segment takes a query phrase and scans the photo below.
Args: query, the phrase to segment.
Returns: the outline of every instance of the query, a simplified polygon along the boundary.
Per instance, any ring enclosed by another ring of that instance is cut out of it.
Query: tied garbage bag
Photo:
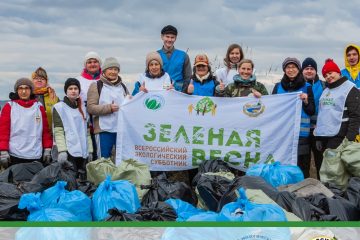
[[[144,196],[142,200],[142,206],[146,206],[152,202],[165,201],[172,198],[177,199],[181,199],[187,202],[195,205],[196,202],[190,186],[183,182],[177,182],[171,181],[167,179],[165,174],[161,174],[155,178],[153,178],[151,184],[142,186],[143,189],[150,189]]]
[[[218,220],[223,221],[287,221],[285,214],[279,206],[270,204],[256,204],[249,201],[243,188],[240,188],[239,190],[240,198],[235,202],[226,204],[222,209],[219,214]]]
[[[112,180],[127,180],[134,184],[136,187],[137,192],[140,200],[141,200],[146,193],[147,193],[148,189],[141,189],[140,185],[149,185],[151,182],[151,177],[148,165],[137,161],[132,159],[127,159],[129,160],[125,160],[121,161],[120,165],[116,168],[112,175]]]
[[[136,190],[134,185],[129,182],[125,180],[111,181],[111,177],[108,175],[104,182],[101,183],[95,192],[92,199],[92,216],[95,221],[101,221],[105,219],[109,216],[108,211],[113,208],[126,211],[128,213],[135,213],[140,206],[140,204]]]
[[[143,221],[143,217],[139,214],[135,213],[136,214],[126,213],[126,211],[115,209],[117,208],[112,208],[114,209],[110,209],[108,212],[110,216],[105,219],[105,221]]]
[[[356,142],[350,141],[346,138],[343,140],[344,148],[341,154],[341,160],[342,160],[347,171],[349,173],[353,176],[358,177],[360,177],[360,143]]]
[[[168,204],[164,202],[153,202],[151,203],[145,207],[140,207],[142,208],[138,209],[137,214],[139,214],[142,216],[144,221],[175,221],[177,217],[175,210]]]
[[[41,195],[41,200],[44,205],[44,207],[49,208],[62,208],[67,210],[72,213],[78,217],[79,221],[92,221],[91,210],[91,202],[90,198],[80,191],[76,190],[70,192],[65,189],[67,182],[59,181],[52,187],[44,191]]]
[[[89,162],[86,166],[87,176],[87,180],[95,184],[96,185],[98,185],[106,179],[106,176],[110,175],[111,176],[115,170],[116,168],[115,164],[111,161],[111,158],[102,158],[95,161]]]
[[[231,169],[229,165],[225,162],[221,160],[207,160],[209,161],[204,161],[200,164],[198,168],[198,172],[193,179],[192,184],[194,186],[196,186],[202,174],[210,172],[214,173],[217,172],[231,172]]]
[[[35,162],[26,163],[22,163],[13,165],[6,169],[4,172],[0,173],[0,182],[16,183],[25,182],[31,181],[34,175],[43,169],[43,165],[39,162],[37,161],[33,161]]]
[[[304,180],[303,174],[301,170],[298,166],[288,165],[283,165],[282,166],[280,162],[276,162],[271,164],[254,164],[247,170],[246,175],[249,176],[259,176],[263,178],[266,182],[270,184],[274,187],[278,187],[283,185],[294,184],[300,182]]]
[[[234,178],[234,175],[230,172],[219,172],[215,173],[208,173],[202,174],[198,181],[195,192],[196,192],[198,199],[198,206],[196,207],[206,210],[217,211],[219,202],[224,194],[227,190],[230,184]]]
[[[201,213],[204,213],[204,211],[199,209],[188,203],[179,199],[169,199],[165,201],[168,204],[175,210],[177,217],[176,221],[183,222],[181,221],[185,221],[192,216],[197,215]]]
[[[27,219],[27,221],[37,221],[35,222],[44,221],[78,221],[80,220],[76,216],[65,209],[57,208],[45,208],[40,198],[40,193],[29,193],[21,196],[20,200],[19,205],[18,204],[19,209],[24,209],[26,208],[30,213],[30,214]]]
[[[67,185],[67,189],[71,191],[72,190],[77,190],[76,173],[74,170],[73,165],[69,162],[60,163],[56,162],[44,168],[34,176],[30,183],[35,184],[39,184],[45,188],[45,189],[51,187],[58,181],[64,181],[68,183]]]

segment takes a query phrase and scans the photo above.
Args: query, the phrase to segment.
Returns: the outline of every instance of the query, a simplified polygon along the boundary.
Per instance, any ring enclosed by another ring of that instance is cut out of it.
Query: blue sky
[[[160,30],[164,25],[171,24],[177,27],[179,32],[176,47],[188,51],[192,62],[197,53],[207,53],[215,68],[221,66],[228,44],[238,43],[243,46],[246,57],[253,59],[258,73],[270,72],[274,74],[281,73],[281,62],[288,56],[298,57],[301,61],[306,57],[311,56],[317,60],[320,70],[325,58],[332,58],[343,68],[343,49],[349,43],[360,44],[360,5],[354,1],[321,0],[317,1],[267,1],[263,0],[255,1],[232,0],[166,1],[162,0],[156,1],[135,0],[131,1],[108,1],[80,0],[76,1],[60,0],[47,1],[15,0],[0,1],[0,99],[6,99],[16,79],[25,76],[30,77],[32,71],[41,66],[47,70],[50,78],[50,84],[56,88],[58,95],[63,96],[63,82],[69,77],[77,76],[83,68],[83,56],[89,51],[97,51],[103,59],[112,56],[117,57],[121,65],[121,75],[132,86],[138,74],[144,71],[146,54],[161,47]]]

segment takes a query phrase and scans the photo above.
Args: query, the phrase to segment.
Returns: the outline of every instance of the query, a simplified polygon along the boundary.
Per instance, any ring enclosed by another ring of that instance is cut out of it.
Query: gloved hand
[[[323,146],[322,141],[318,141],[320,140],[316,141],[315,145],[316,143],[316,148],[318,151],[322,151],[323,150]]]
[[[58,161],[60,164],[64,164],[63,163],[68,161],[68,156],[67,152],[60,152],[58,155]]]
[[[51,162],[51,148],[46,148],[44,149],[43,158],[43,162],[46,164],[50,164]]]
[[[87,159],[88,163],[92,161],[93,161],[93,153],[91,152],[90,151]]]
[[[9,163],[10,157],[9,153],[7,152],[9,151],[1,151],[0,154],[0,166],[4,166],[2,167],[7,168]]]

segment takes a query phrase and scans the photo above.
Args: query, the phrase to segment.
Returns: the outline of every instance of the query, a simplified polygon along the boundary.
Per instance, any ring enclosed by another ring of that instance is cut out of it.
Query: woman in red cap
[[[360,93],[356,86],[344,76],[342,77],[339,67],[334,63],[332,59],[327,59],[322,69],[322,73],[327,83],[327,87],[323,92],[320,98],[319,111],[317,125],[314,131],[314,135],[318,137],[317,146],[318,150],[324,151],[325,149],[330,148],[334,149],[338,147],[346,136],[349,141],[354,141],[359,132],[360,122]]]

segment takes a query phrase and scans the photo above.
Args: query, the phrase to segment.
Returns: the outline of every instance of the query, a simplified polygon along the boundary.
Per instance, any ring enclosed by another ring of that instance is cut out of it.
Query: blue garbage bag
[[[246,175],[249,176],[259,176],[263,178],[266,182],[270,184],[274,187],[277,187],[282,185],[293,184],[300,182],[304,180],[304,176],[302,171],[298,166],[290,165],[283,165],[282,166],[280,162],[276,162],[271,164],[254,164],[247,170]]]
[[[65,189],[67,182],[62,181],[58,181],[54,186],[44,191],[41,195],[41,200],[45,208],[64,208],[78,217],[79,221],[92,221],[91,208],[91,201],[89,197],[85,194],[79,190],[75,190],[70,192]]]
[[[164,202],[166,203],[173,207],[177,215],[177,217],[176,221],[180,222],[185,221],[190,217],[194,215],[196,215],[205,212],[204,210],[199,209],[195,207],[191,204],[180,199],[169,199]]]
[[[229,203],[225,205],[220,212],[218,220],[221,221],[287,221],[285,214],[279,206],[271,204],[258,204],[250,202],[246,196],[245,190],[242,188],[240,188],[239,191],[240,196],[236,202]]]
[[[43,203],[41,201],[40,197],[40,193],[29,193],[21,196],[18,207],[20,209],[24,209],[26,208],[30,213],[27,219],[27,221],[34,221],[38,222],[39,221],[79,221],[78,217],[65,209],[61,208],[45,208]]]
[[[95,221],[101,221],[105,219],[109,216],[108,210],[115,208],[126,211],[128,213],[134,213],[140,208],[140,204],[138,196],[136,190],[135,186],[128,181],[124,180],[111,181],[111,176],[107,176],[107,177],[99,186],[95,192],[92,199],[92,216]]]

